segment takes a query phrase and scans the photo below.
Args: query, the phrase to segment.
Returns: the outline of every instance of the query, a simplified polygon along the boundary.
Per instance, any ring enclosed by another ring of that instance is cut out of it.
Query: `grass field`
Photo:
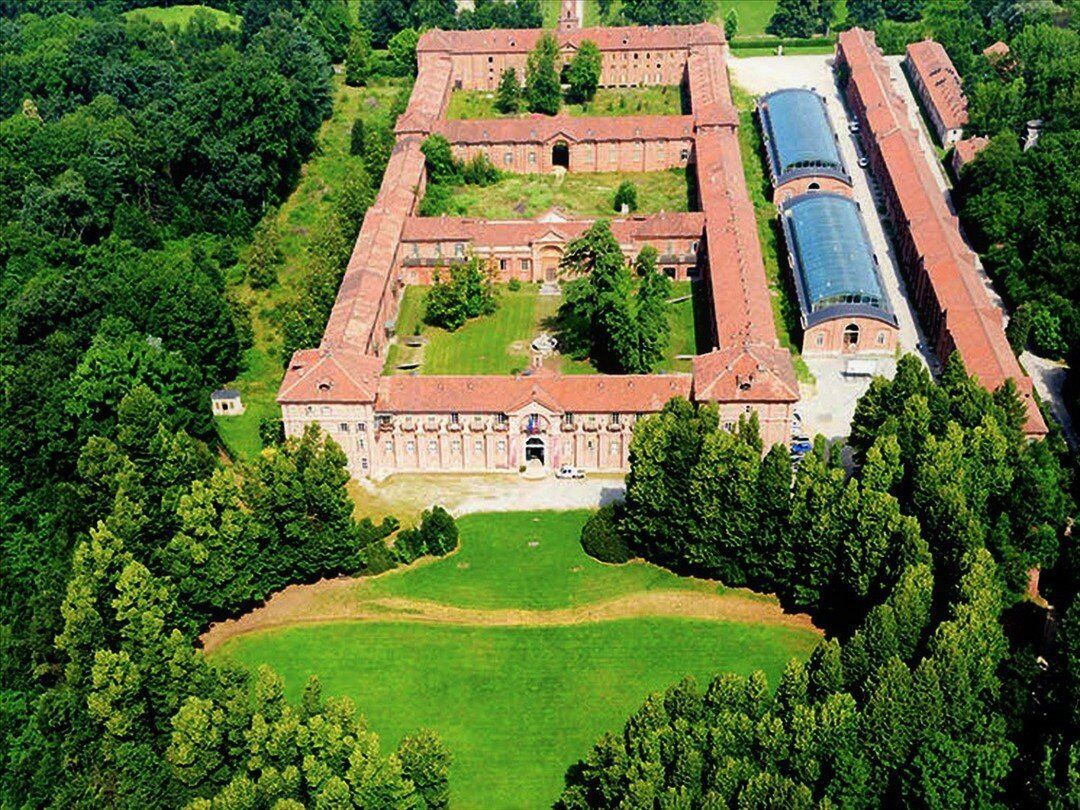
[[[258,428],[260,419],[278,417],[280,412],[274,400],[282,375],[284,359],[281,354],[280,306],[295,294],[309,266],[307,252],[310,237],[319,223],[333,211],[336,192],[342,188],[346,177],[360,165],[360,158],[349,155],[349,133],[355,117],[363,117],[368,124],[385,119],[392,99],[403,85],[403,80],[387,80],[366,88],[345,87],[341,75],[335,75],[334,105],[332,113],[319,131],[317,148],[303,168],[298,186],[281,206],[267,215],[276,222],[284,264],[279,270],[277,284],[267,290],[254,290],[241,278],[232,280],[231,288],[251,316],[255,344],[245,354],[246,371],[229,385],[240,390],[246,410],[242,416],[217,419],[218,433],[230,453],[239,458],[250,458],[261,450]]]
[[[285,677],[288,697],[296,701],[309,674],[318,674],[327,693],[351,696],[388,748],[408,732],[424,726],[436,729],[452,752],[451,797],[454,808],[548,807],[558,794],[566,768],[585,754],[601,733],[616,730],[646,695],[691,673],[703,683],[718,671],[748,672],[761,667],[774,685],[788,657],[806,657],[819,636],[811,630],[783,623],[640,616],[606,621],[550,624],[523,622],[510,626],[411,622],[397,614],[388,621],[342,621],[279,628],[234,637],[214,653],[251,667],[268,662]],[[614,597],[672,591],[714,600],[748,601],[744,592],[725,591],[714,583],[680,578],[643,563],[606,567],[583,554],[576,539],[586,512],[473,515],[460,519],[462,548],[447,558],[360,584],[348,596],[355,601],[394,597],[489,609],[522,608],[539,613],[572,605],[588,605]],[[752,596],[752,603],[771,609],[770,599]]]
[[[681,91],[677,86],[662,85],[636,88],[600,88],[592,101],[581,104],[563,104],[560,113],[572,116],[598,116],[603,117],[637,115],[681,115],[683,111]],[[473,90],[459,90],[452,93],[447,112],[448,119],[477,119],[521,117],[527,114],[501,114],[495,107],[495,94],[487,91]]]
[[[457,187],[451,200],[452,210],[446,214],[492,219],[519,219],[536,217],[555,207],[560,208],[568,217],[616,217],[613,202],[615,193],[622,180],[629,180],[638,187],[638,214],[649,214],[661,211],[689,211],[691,192],[684,169],[671,169],[656,172],[568,173],[560,177],[554,174],[507,174],[497,183],[487,187],[465,186]]]
[[[777,331],[781,345],[791,350],[797,378],[803,382],[813,382],[814,378],[799,351],[799,336],[800,328],[798,304],[787,278],[781,273],[779,261],[780,228],[775,207],[771,200],[771,187],[769,183],[761,134],[753,114],[754,98],[744,90],[732,85],[732,96],[740,116],[739,138],[741,155],[750,198],[754,206],[759,235]]]
[[[219,26],[239,29],[241,16],[204,5],[178,5],[165,7],[150,7],[135,9],[125,13],[126,18],[131,19],[137,16],[146,18],[152,22],[161,23],[167,27],[171,26],[186,27],[197,12],[202,11],[211,15]]]
[[[416,286],[406,288],[397,320],[398,341],[388,351],[384,373],[403,373],[414,370],[412,364],[420,364],[415,370],[424,374],[514,374],[526,369],[530,358],[530,342],[543,331],[554,331],[553,320],[562,299],[552,296],[539,296],[538,285],[524,285],[520,291],[510,291],[504,284],[497,287],[499,306],[494,314],[469,321],[457,331],[451,332],[423,324],[424,300],[428,288]],[[689,282],[678,282],[673,285],[672,298],[691,297],[669,304],[668,312],[671,335],[668,356],[658,370],[673,371],[690,371],[690,361],[675,359],[680,355],[691,355],[707,351],[707,315],[702,308],[707,305],[697,287]],[[558,355],[550,361],[564,373],[596,373],[589,363]],[[403,341],[418,330],[427,342],[420,348],[406,346]]]

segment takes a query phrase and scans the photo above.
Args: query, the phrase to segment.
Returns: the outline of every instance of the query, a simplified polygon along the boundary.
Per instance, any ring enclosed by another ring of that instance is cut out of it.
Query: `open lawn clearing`
[[[806,616],[784,614],[773,598],[742,589],[728,589],[714,581],[679,576],[641,560],[618,566],[600,563],[583,552],[578,539],[589,510],[488,513],[460,517],[461,545],[456,552],[442,559],[425,559],[405,568],[370,578],[344,578],[288,587],[257,609],[237,619],[215,624],[201,639],[210,650],[235,636],[293,624],[355,619],[391,621],[406,619],[431,623],[495,626],[548,626],[647,616],[676,616],[705,619],[743,621],[812,629]]]
[[[732,42],[732,47],[737,47],[742,39],[766,36],[766,29],[776,9],[777,0],[720,0],[712,20],[722,27],[728,11],[734,8],[738,16],[739,26],[736,36]],[[834,15],[834,22],[842,22],[846,16],[846,0],[837,0]]]
[[[262,418],[280,418],[280,411],[274,399],[283,374],[281,305],[296,294],[310,266],[307,251],[313,232],[334,210],[335,194],[340,192],[348,175],[362,165],[362,158],[349,155],[349,137],[353,121],[359,116],[369,125],[385,121],[393,98],[398,92],[408,92],[408,85],[402,80],[383,80],[373,86],[358,88],[344,86],[342,75],[334,75],[334,110],[318,133],[318,145],[310,160],[303,166],[298,186],[280,208],[268,214],[277,225],[284,262],[278,273],[278,282],[267,290],[255,290],[241,277],[230,279],[230,287],[250,316],[253,329],[253,346],[245,354],[246,370],[228,386],[240,390],[246,410],[242,416],[216,418],[219,436],[231,454],[239,458],[249,458],[260,452],[259,423]]]
[[[570,173],[560,176],[553,174],[507,174],[497,183],[484,187],[468,185],[455,188],[447,214],[499,220],[525,219],[539,216],[554,207],[560,208],[568,217],[599,217],[612,218],[617,216],[613,203],[616,190],[621,182],[628,180],[638,187],[638,214],[690,210],[690,191],[685,170],[676,168],[657,172]]]
[[[684,114],[681,92],[678,86],[657,85],[653,86],[626,88],[599,88],[593,101],[581,104],[563,103],[560,113],[576,117],[601,117],[639,115],[662,116],[675,116]],[[514,114],[502,114],[495,107],[496,95],[493,91],[473,90],[457,90],[452,93],[446,117],[450,119],[481,119],[523,117],[528,113]]]
[[[138,17],[142,17],[152,22],[160,23],[168,27],[174,25],[184,29],[189,24],[196,13],[201,11],[210,15],[215,21],[218,26],[239,29],[241,21],[239,14],[234,14],[204,5],[177,5],[168,7],[152,6],[128,11],[124,15],[128,20]]]
[[[556,314],[562,299],[556,296],[541,296],[537,285],[529,283],[516,292],[498,284],[498,308],[494,314],[471,320],[454,332],[423,324],[424,302],[428,288],[414,285],[405,290],[397,321],[397,340],[388,351],[384,374],[416,372],[426,374],[515,374],[529,367],[531,341],[543,331],[557,332]],[[692,361],[678,358],[708,351],[706,302],[701,287],[686,281],[672,284],[672,302],[667,306],[671,334],[667,356],[657,371],[690,371]],[[555,354],[548,362],[563,373],[578,374],[597,373],[588,362]],[[409,338],[418,334],[426,343],[417,347],[406,345]]]
[[[549,807],[561,787],[563,773],[604,731],[615,731],[646,695],[690,673],[705,683],[715,672],[765,670],[774,685],[788,657],[805,658],[819,637],[804,617],[783,615],[773,599],[702,580],[681,578],[643,562],[611,567],[587,558],[576,539],[588,511],[470,515],[459,519],[462,547],[452,555],[366,581],[337,580],[289,588],[253,614],[243,634],[212,632],[206,643],[217,655],[250,667],[267,662],[285,677],[288,696],[295,701],[310,673],[321,677],[325,693],[351,696],[387,747],[422,725],[437,730],[452,751],[452,797],[455,808]]]
[[[454,756],[450,773],[452,805],[463,808],[548,807],[558,794],[566,768],[586,753],[601,733],[616,730],[647,695],[691,673],[703,683],[720,670],[746,674],[761,667],[775,685],[787,658],[807,656],[817,636],[795,629],[683,619],[637,619],[567,627],[495,628],[352,622],[289,628],[234,639],[220,654],[247,666],[268,663],[285,677],[288,698],[297,700],[309,674],[319,675],[326,693],[351,697],[388,748],[409,732],[425,726],[437,730]]]

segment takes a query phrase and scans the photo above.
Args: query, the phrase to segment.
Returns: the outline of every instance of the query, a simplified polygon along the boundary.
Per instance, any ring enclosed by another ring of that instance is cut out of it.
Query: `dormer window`
[[[322,379],[317,382],[317,389],[321,392],[326,392],[330,391],[333,386],[332,380],[327,379]]]

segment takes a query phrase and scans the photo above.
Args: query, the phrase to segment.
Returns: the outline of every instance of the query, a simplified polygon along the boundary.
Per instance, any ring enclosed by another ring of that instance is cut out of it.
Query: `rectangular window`
[[[460,419],[458,412],[451,412],[449,417],[450,421],[450,424],[457,425]]]
[[[535,164],[537,156],[535,151],[529,152],[528,160],[530,164]]]
[[[680,152],[680,159],[683,161],[687,161],[689,157],[689,149],[683,148]]]
[[[574,414],[570,412],[565,412],[562,417],[562,423],[567,426],[574,426]]]
[[[502,413],[498,413],[495,418],[496,424],[503,425],[507,424],[509,420],[508,414]]]
[[[509,268],[509,260],[504,258],[499,260],[499,269],[502,271],[507,271]]]
[[[610,418],[610,424],[615,425],[619,425],[621,417],[619,413],[611,413]]]
[[[465,253],[465,247],[464,243],[455,243],[455,256],[459,258],[464,257]]]
[[[508,165],[513,162],[513,153],[509,151],[505,153],[504,162]]]
[[[413,258],[419,258],[419,243],[413,243],[411,249]]]
[[[474,450],[477,452],[481,452],[483,449],[483,441],[478,439],[474,444]]]
[[[362,433],[366,432],[366,423],[362,422],[356,423],[356,431]]]
[[[521,270],[527,272],[531,271],[531,259],[520,259],[520,266]]]
[[[349,423],[339,423],[339,431],[342,433],[349,433]]]

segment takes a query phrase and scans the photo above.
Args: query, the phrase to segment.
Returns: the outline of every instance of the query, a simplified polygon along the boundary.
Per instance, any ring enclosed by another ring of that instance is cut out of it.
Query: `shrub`
[[[263,417],[259,423],[259,434],[261,443],[264,448],[283,443],[285,438],[283,421],[279,418]]]
[[[365,134],[364,123],[363,119],[358,117],[353,124],[350,133],[350,154],[354,156],[361,156],[364,154]]]
[[[522,286],[522,282],[516,278],[512,278],[508,283],[508,289],[513,292],[521,291]]]
[[[1025,350],[1030,336],[1032,324],[1032,309],[1030,304],[1025,303],[1018,307],[1012,314],[1006,328],[1006,336],[1014,353],[1018,355]]]
[[[490,186],[501,180],[502,174],[491,162],[487,155],[481,152],[476,154],[461,165],[460,170],[461,179],[465,184],[481,186]]]
[[[457,548],[459,540],[459,531],[453,517],[442,507],[437,505],[423,513],[420,531],[426,553],[437,556],[442,556],[449,553]]]
[[[599,561],[611,563],[624,563],[630,560],[632,556],[626,543],[620,534],[614,505],[608,505],[601,508],[591,516],[582,529],[581,544],[586,553]]]
[[[637,190],[635,184],[628,180],[624,180],[619,186],[614,197],[614,211],[621,212],[624,205],[626,205],[628,211],[632,212],[637,210],[638,205]]]
[[[451,184],[461,181],[461,175],[458,163],[453,156],[451,147],[447,139],[441,135],[436,134],[426,137],[420,150],[424,153],[429,182],[440,184]]]
[[[513,114],[520,111],[522,102],[521,87],[515,69],[511,67],[504,70],[501,75],[495,105],[498,111],[505,114]]]
[[[1063,335],[1060,318],[1046,306],[1036,305],[1032,309],[1030,329],[1030,336],[1033,350],[1041,356],[1058,359],[1064,354],[1067,348]]]

